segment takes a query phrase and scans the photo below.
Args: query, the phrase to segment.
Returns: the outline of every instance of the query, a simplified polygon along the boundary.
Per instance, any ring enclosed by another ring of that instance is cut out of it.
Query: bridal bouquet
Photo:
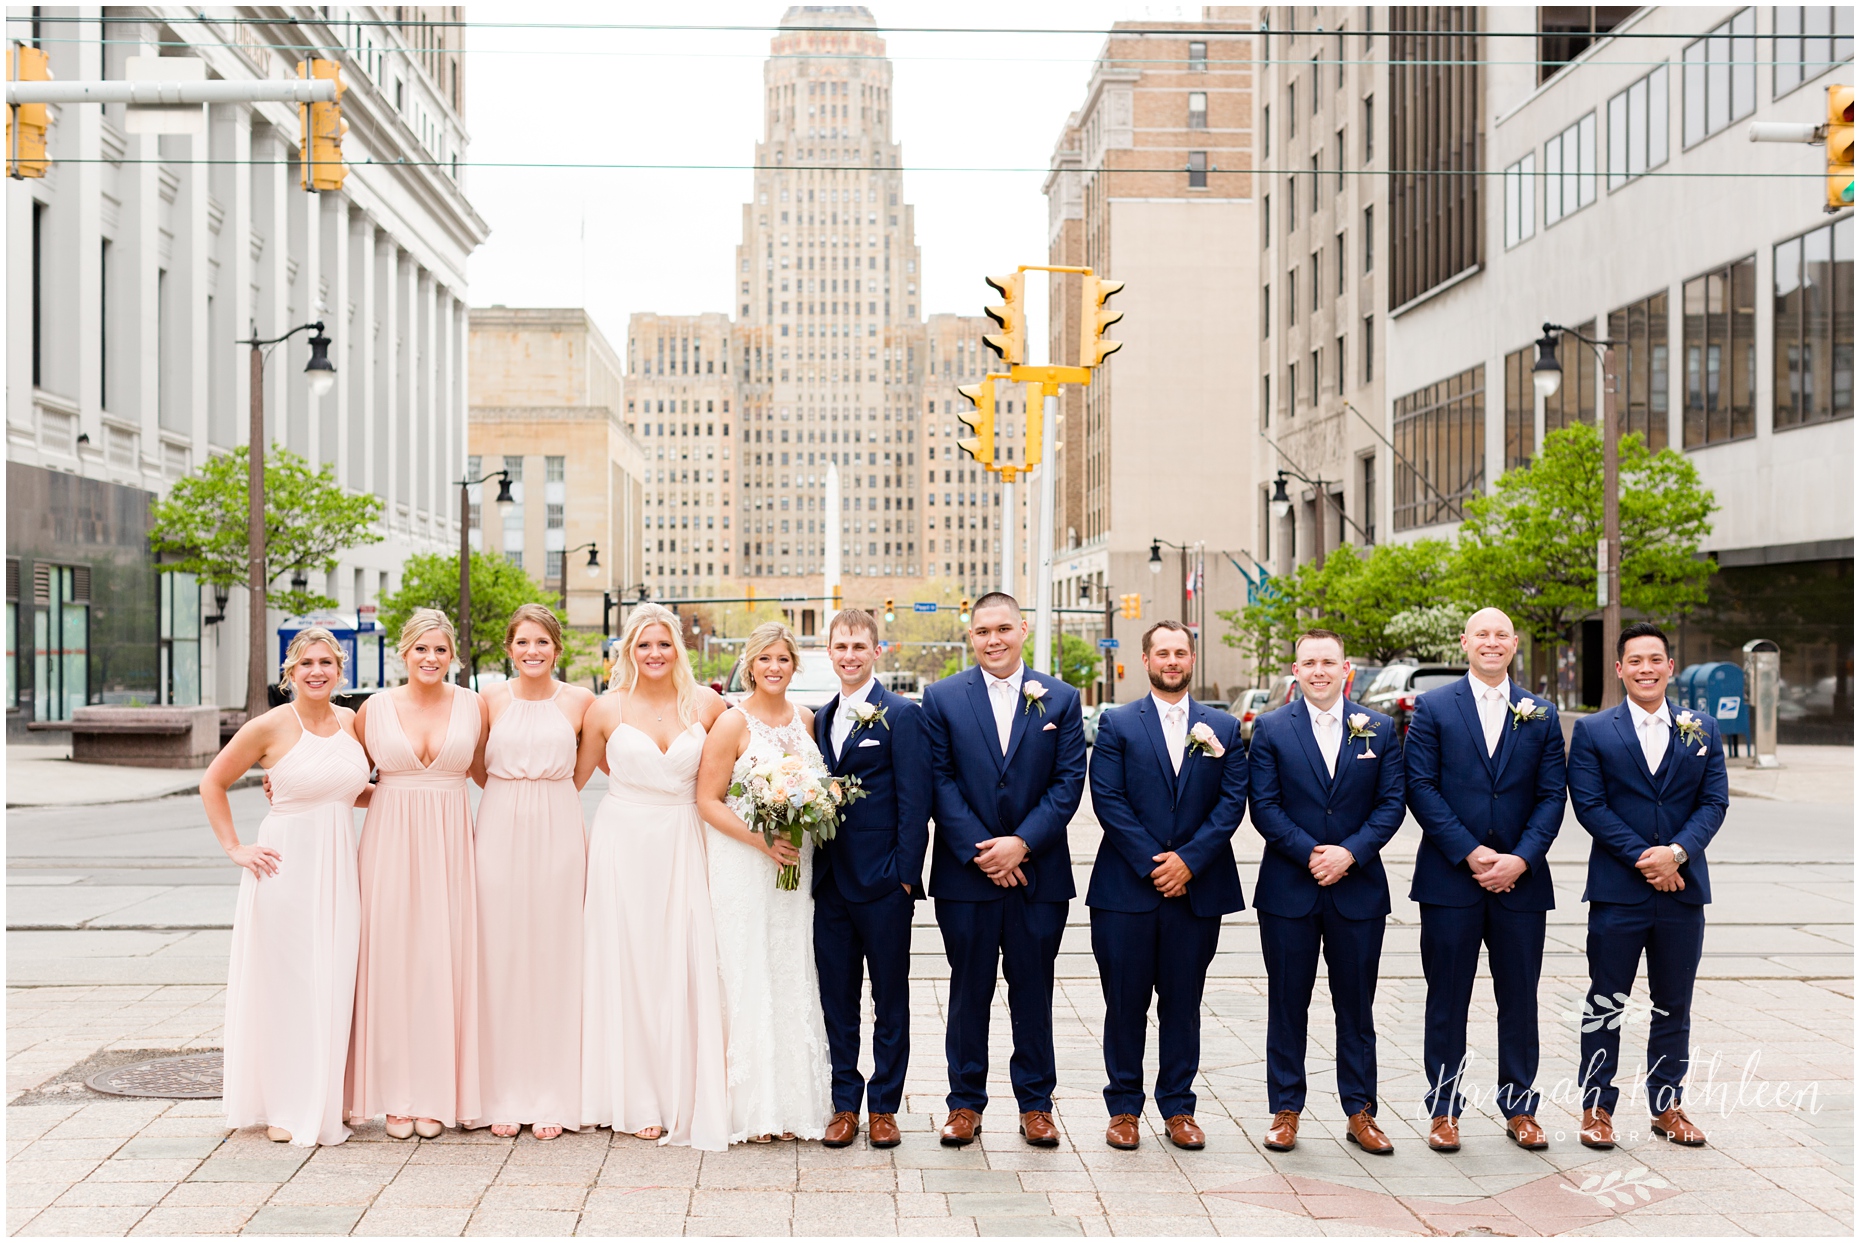
[[[745,753],[733,771],[729,797],[739,801],[739,809],[752,831],[760,832],[770,846],[780,836],[799,849],[805,837],[817,844],[834,838],[842,809],[865,794],[855,776],[834,777],[821,763],[790,754],[758,762]],[[799,865],[786,865],[778,871],[777,888],[793,891],[799,886]]]

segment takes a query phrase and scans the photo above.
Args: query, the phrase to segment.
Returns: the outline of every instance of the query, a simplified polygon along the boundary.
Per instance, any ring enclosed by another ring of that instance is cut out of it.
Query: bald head
[[[1498,608],[1486,607],[1478,610],[1467,619],[1461,639],[1461,645],[1474,676],[1486,684],[1496,686],[1501,682],[1515,657],[1518,645],[1518,637],[1507,614]]]

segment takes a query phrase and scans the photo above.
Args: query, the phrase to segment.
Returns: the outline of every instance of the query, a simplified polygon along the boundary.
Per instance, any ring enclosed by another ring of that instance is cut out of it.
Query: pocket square
[[[1375,752],[1366,749],[1365,751],[1357,756],[1357,760],[1372,760],[1378,758]]]
[[[861,741],[858,745],[860,747],[875,747],[881,745],[881,740],[874,738]]]
[[[1042,732],[1054,730],[1056,729],[1056,723],[1050,722],[1042,727]]]

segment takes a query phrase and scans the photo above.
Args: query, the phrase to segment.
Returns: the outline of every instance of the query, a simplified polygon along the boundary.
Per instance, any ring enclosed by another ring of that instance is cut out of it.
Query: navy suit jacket
[[[930,755],[922,708],[901,696],[874,685],[865,700],[885,710],[885,724],[858,728],[847,736],[844,752],[836,760],[831,749],[832,723],[842,701],[837,697],[814,717],[815,741],[833,774],[856,776],[867,795],[846,808],[833,840],[816,848],[813,884],[816,891],[830,876],[843,897],[856,903],[875,900],[907,884],[913,900],[921,898],[932,794]]]
[[[1249,756],[1252,823],[1267,842],[1255,890],[1255,910],[1272,915],[1300,918],[1315,909],[1322,888],[1308,870],[1309,855],[1317,845],[1340,845],[1349,850],[1356,862],[1331,888],[1337,911],[1351,920],[1384,917],[1392,910],[1380,851],[1404,821],[1404,771],[1399,739],[1390,717],[1343,699],[1338,706],[1344,720],[1334,779],[1327,771],[1313,732],[1309,702],[1303,699],[1257,718]],[[1350,739],[1347,719],[1358,712],[1369,716],[1374,739]]]
[[[1517,911],[1546,911],[1556,908],[1546,853],[1560,830],[1565,808],[1565,751],[1556,708],[1510,684],[1510,701],[1514,706],[1526,698],[1548,710],[1545,720],[1518,721],[1512,716],[1502,725],[1497,752],[1488,756],[1476,699],[1465,677],[1419,696],[1405,741],[1404,755],[1407,803],[1423,831],[1409,897],[1419,903],[1463,907],[1483,902],[1485,893],[1464,858],[1480,845],[1522,858],[1528,867],[1509,892],[1492,895],[1501,905]]]
[[[1089,770],[1093,810],[1104,831],[1086,895],[1089,907],[1132,913],[1153,911],[1163,899],[1150,877],[1158,852],[1174,851],[1193,873],[1186,894],[1195,915],[1215,917],[1245,908],[1231,841],[1246,811],[1248,765],[1236,718],[1186,698],[1189,730],[1206,723],[1225,750],[1218,760],[1208,752],[1185,750],[1179,774],[1172,764],[1154,700],[1147,694],[1137,701],[1101,711]]]
[[[1019,835],[1030,852],[1021,866],[1029,901],[1064,902],[1076,895],[1066,830],[1080,803],[1087,766],[1078,692],[1059,679],[1025,668],[1023,686],[1034,681],[1047,689],[1036,707],[1023,696],[1014,713],[1007,756],[1001,754],[993,709],[979,666],[929,685],[923,703],[934,772],[934,834],[929,894],[934,898],[986,902],[1006,897],[1008,890],[993,883],[974,863],[976,843],[999,836]]]
[[[1678,871],[1686,886],[1673,895],[1685,903],[1702,904],[1711,901],[1705,851],[1723,822],[1728,805],[1728,787],[1722,742],[1715,719],[1709,713],[1691,713],[1704,729],[1703,743],[1683,744],[1674,729],[1659,774],[1649,772],[1628,703],[1585,717],[1575,723],[1569,757],[1569,788],[1577,819],[1593,838],[1584,901],[1636,904],[1650,899],[1656,892],[1634,865],[1647,846],[1678,843],[1689,855]],[[1669,703],[1669,713],[1676,718],[1680,710]]]

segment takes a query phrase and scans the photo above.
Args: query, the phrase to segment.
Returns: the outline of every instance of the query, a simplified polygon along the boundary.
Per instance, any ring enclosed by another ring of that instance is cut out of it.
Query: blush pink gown
[[[350,1117],[366,1120],[383,1114],[433,1118],[450,1127],[482,1117],[480,1102],[477,891],[467,786],[481,719],[474,694],[449,686],[452,708],[445,738],[431,765],[420,764],[401,726],[392,691],[374,696],[365,715],[366,744],[380,776],[365,819],[359,856],[362,915],[348,1094]]]
[[[554,1125],[576,1130],[580,1120],[582,912],[586,867],[586,845],[580,799],[573,780],[577,749],[576,731],[558,706],[558,694],[545,702],[513,698],[492,723],[485,750],[488,778],[478,810],[476,840],[479,929],[479,1044],[482,1120],[494,1124]]]
[[[272,804],[255,842],[279,851],[279,871],[263,880],[244,870],[235,911],[224,1030],[224,1101],[229,1127],[276,1126],[291,1132],[293,1146],[340,1143],[351,1134],[343,1124],[343,1074],[349,1044],[360,922],[353,802],[368,783],[369,766],[360,744],[345,730],[324,738],[307,731],[270,770]]]

